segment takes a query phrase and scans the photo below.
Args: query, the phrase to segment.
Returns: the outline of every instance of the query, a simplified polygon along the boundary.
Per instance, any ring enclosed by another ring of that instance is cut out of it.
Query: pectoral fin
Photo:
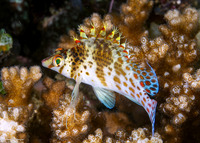
[[[111,109],[115,106],[115,94],[111,91],[101,88],[95,87],[93,87],[94,92],[99,100],[108,108]]]

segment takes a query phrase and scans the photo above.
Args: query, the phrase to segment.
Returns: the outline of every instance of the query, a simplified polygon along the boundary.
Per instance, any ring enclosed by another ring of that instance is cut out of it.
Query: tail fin
[[[147,112],[151,121],[152,127],[152,136],[154,136],[154,129],[155,119],[156,111],[157,101],[153,100],[154,99],[150,99],[150,102],[146,104],[149,104],[145,106],[145,109]]]

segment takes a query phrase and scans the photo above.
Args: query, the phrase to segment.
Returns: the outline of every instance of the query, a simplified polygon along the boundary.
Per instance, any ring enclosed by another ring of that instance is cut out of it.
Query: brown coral
[[[29,105],[27,109],[26,109],[22,107],[8,107],[2,104],[0,104],[0,141],[3,142],[14,142],[18,143],[27,142],[28,139],[28,135],[26,131],[27,126],[26,125],[30,114],[30,110],[32,110],[32,106],[30,103]]]
[[[128,41],[133,45],[139,45],[140,43],[140,38],[146,35],[147,35],[147,31],[144,30],[146,29],[143,29],[144,24],[146,21],[153,6],[153,1],[143,0],[128,0],[127,3],[122,5],[121,8],[121,15],[119,19],[115,17],[114,24],[118,26],[120,30]]]
[[[193,88],[198,88],[199,90],[200,86],[200,69],[198,69],[194,75],[192,75],[189,73],[184,73],[183,76],[184,80]]]
[[[71,100],[71,98],[69,94],[67,93],[64,100],[60,100],[60,104],[58,108],[53,111],[53,118],[52,123],[51,125],[54,133],[54,137],[51,142],[55,142],[60,140],[71,141],[77,142],[80,141],[80,136],[78,139],[78,136],[82,135],[87,133],[89,128],[88,123],[89,125],[89,118],[91,113],[87,110],[83,110],[79,111],[78,108],[78,107],[80,104],[80,100],[76,108],[71,108],[70,104]]]
[[[97,129],[95,132],[95,135],[89,135],[88,138],[83,141],[83,143],[104,143],[102,142],[109,143],[119,143],[123,142],[128,143],[135,143],[139,142],[150,143],[162,143],[163,141],[158,133],[155,133],[154,137],[150,137],[148,138],[146,134],[148,131],[147,129],[143,128],[138,128],[137,130],[133,130],[130,136],[128,137],[124,131],[120,130],[115,133],[116,138],[112,139],[114,138],[106,137],[103,136],[103,134],[103,133],[101,129]],[[105,140],[104,142],[103,138],[104,137]]]
[[[30,68],[30,71],[28,71],[28,69],[24,67],[20,68],[19,67],[3,68],[1,72],[2,79],[4,88],[5,88],[7,94],[4,100],[4,102],[8,104],[8,106],[17,106],[28,105],[30,96],[31,90],[35,82],[36,82],[40,79],[42,75],[40,69],[40,67],[36,66],[34,66]]]
[[[57,108],[59,105],[59,100],[64,93],[66,89],[65,86],[65,82],[63,81],[57,81],[55,82],[51,79],[47,77],[43,80],[44,85],[46,86],[48,90],[42,94],[43,99],[45,100],[45,104],[51,108]]]

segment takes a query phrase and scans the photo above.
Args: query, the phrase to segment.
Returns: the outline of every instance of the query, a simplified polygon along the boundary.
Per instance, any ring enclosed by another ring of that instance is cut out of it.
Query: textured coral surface
[[[199,58],[200,44],[200,19],[199,4],[197,0],[186,1],[174,0],[157,1],[145,0],[115,0],[113,4],[108,0],[88,1],[80,0],[39,2],[37,1],[20,1],[14,0],[10,1],[2,0],[0,3],[0,28],[4,28],[6,32],[13,38],[13,44],[9,54],[10,55],[0,54],[1,85],[0,90],[0,142],[39,143],[77,143],[81,142],[86,143],[133,143],[140,142],[155,143],[169,142],[167,143],[200,142],[200,97],[200,63]],[[81,84],[78,105],[74,108],[70,107],[72,89],[74,88],[74,80],[66,78],[47,69],[41,68],[41,59],[52,54],[56,48],[72,48],[75,44],[72,37],[78,37],[77,29],[79,24],[87,34],[90,33],[91,25],[95,26],[97,33],[104,23],[107,27],[106,31],[109,32],[116,26],[122,34],[122,42],[126,41],[131,58],[137,62],[148,62],[153,68],[157,75],[159,83],[159,92],[154,98],[158,103],[157,107],[154,138],[152,137],[151,130],[151,124],[146,113],[141,107],[116,93],[116,106],[110,110],[103,106],[95,96],[91,87],[87,85]],[[112,13],[108,13],[109,6],[112,10]]]

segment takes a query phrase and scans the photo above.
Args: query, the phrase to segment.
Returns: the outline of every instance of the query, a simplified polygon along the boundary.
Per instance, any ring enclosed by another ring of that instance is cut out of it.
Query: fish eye
[[[60,55],[55,55],[53,59],[53,65],[57,67],[59,67],[63,65],[64,64],[64,60],[62,56]]]

